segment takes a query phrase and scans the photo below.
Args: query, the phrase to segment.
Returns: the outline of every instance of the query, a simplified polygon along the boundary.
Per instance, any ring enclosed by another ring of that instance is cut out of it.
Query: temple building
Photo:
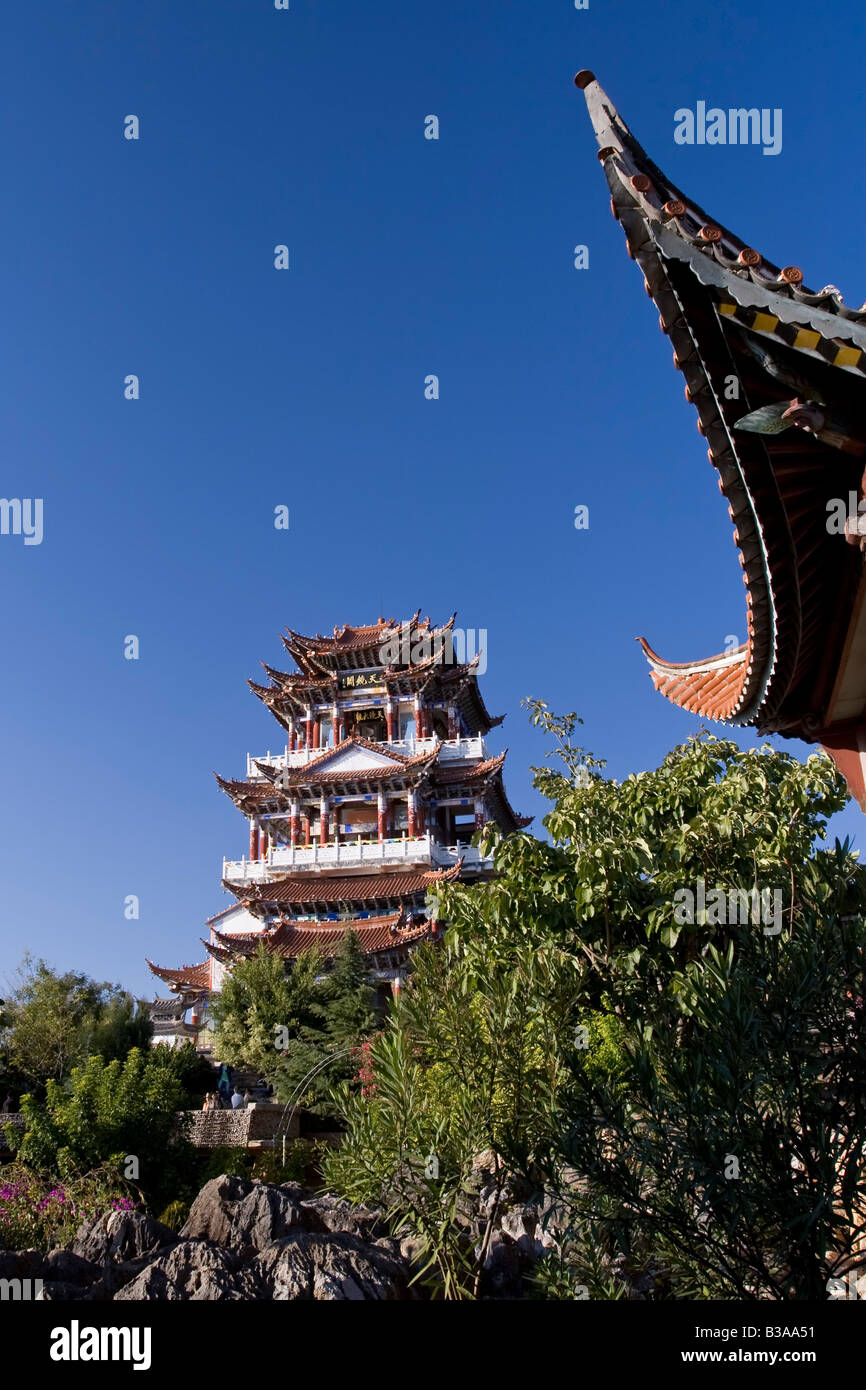
[[[478,656],[467,662],[455,650],[453,620],[435,629],[418,611],[407,623],[381,619],[373,626],[335,628],[332,637],[305,637],[289,630],[282,640],[297,669],[290,674],[265,665],[270,684],[248,683],[282,729],[283,751],[247,758],[245,778],[216,780],[248,823],[248,852],[223,862],[222,883],[236,900],[208,920],[207,959],[197,965],[169,970],[147,963],[176,999],[192,1006],[202,1027],[202,1000],[217,992],[231,963],[254,953],[261,942],[288,962],[315,944],[331,960],[347,930],[354,930],[381,995],[400,987],[413,948],[441,930],[427,898],[443,880],[478,881],[491,876],[494,862],[470,843],[475,831],[491,821],[507,833],[531,823],[511,809],[503,785],[504,752],[492,757],[486,737],[503,719],[489,715],[477,685]],[[160,1025],[166,1041],[182,1040],[183,1012],[168,1017],[163,999]]]
[[[629,255],[638,262],[680,370],[732,519],[746,593],[746,641],[737,649],[694,661],[666,661],[641,639],[655,687],[674,703],[703,717],[823,745],[845,777],[853,796],[866,810],[866,587],[862,549],[866,541],[864,467],[866,453],[866,305],[850,310],[835,285],[809,291],[797,265],[776,265],[714,220],[669,181],[644,152],[592,74],[584,70],[574,79],[586,98],[611,196],[611,211],[624,229]],[[759,113],[731,112],[747,121]]]

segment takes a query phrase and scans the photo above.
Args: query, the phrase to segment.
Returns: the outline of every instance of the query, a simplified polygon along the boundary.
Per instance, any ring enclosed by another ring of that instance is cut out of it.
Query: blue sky
[[[44,543],[0,537],[3,719],[0,836],[5,894],[0,981],[25,951],[153,995],[144,955],[170,965],[202,958],[203,919],[231,901],[220,886],[221,858],[245,852],[245,825],[210,774],[243,775],[245,754],[283,746],[280,731],[245,686],[263,660],[282,667],[281,627],[313,632],[415,611],[487,631],[486,702],[508,719],[492,743],[510,748],[507,786],[517,810],[541,813],[528,768],[542,752],[519,704],[528,693],[583,715],[585,743],[619,776],[654,764],[698,723],[654,694],[635,636],[642,633],[670,660],[705,656],[746,635],[742,583],[726,509],[651,304],[614,221],[575,70],[592,67],[656,162],[710,213],[780,264],[800,264],[810,285],[838,284],[850,305],[866,299],[859,230],[864,220],[861,166],[863,14],[852,7],[612,4],[533,3],[294,0],[286,13],[267,0],[148,0],[148,4],[50,1],[4,13],[0,92],[5,137],[3,495],[44,498]],[[710,105],[783,108],[783,150],[675,145],[673,111],[702,99]],[[838,820],[839,833],[857,833],[861,814],[850,807]],[[123,400],[126,374],[140,375],[141,400]],[[275,244],[290,246],[291,270],[273,269]],[[140,661],[123,660],[125,635],[140,637]],[[139,115],[141,140],[123,139],[125,115]],[[572,268],[574,244],[589,246],[589,270]],[[425,115],[439,115],[439,142],[423,139]],[[291,508],[289,532],[272,528],[277,505]],[[574,530],[576,505],[590,506],[590,530]],[[125,921],[122,902],[140,896],[141,919]],[[427,374],[440,376],[440,400],[424,400]]]

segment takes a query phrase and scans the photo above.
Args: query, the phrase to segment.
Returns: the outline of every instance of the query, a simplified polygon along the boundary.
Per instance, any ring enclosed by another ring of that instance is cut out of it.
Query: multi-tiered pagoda
[[[463,660],[451,621],[435,629],[418,612],[406,624],[382,619],[372,626],[335,628],[332,637],[303,637],[289,629],[282,640],[298,670],[288,674],[265,665],[269,685],[249,684],[285,732],[284,750],[247,759],[245,780],[216,779],[248,822],[248,854],[223,862],[223,885],[237,900],[208,920],[207,961],[193,966],[167,970],[147,963],[177,998],[196,1009],[203,997],[219,991],[225,970],[263,943],[288,962],[314,945],[331,959],[346,931],[354,931],[382,993],[398,988],[414,945],[437,936],[440,925],[427,906],[427,893],[443,880],[489,878],[494,864],[470,843],[475,830],[492,821],[507,833],[530,823],[511,809],[502,782],[505,753],[490,757],[485,736],[503,720],[488,713],[476,682],[479,657]]]

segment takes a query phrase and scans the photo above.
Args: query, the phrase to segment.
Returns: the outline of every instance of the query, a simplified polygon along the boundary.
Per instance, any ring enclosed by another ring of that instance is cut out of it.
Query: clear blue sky
[[[5,157],[2,495],[45,499],[43,545],[1,537],[3,688],[1,846],[5,896],[0,983],[29,946],[38,956],[153,994],[144,954],[168,965],[202,958],[203,919],[230,902],[219,884],[222,856],[245,852],[245,825],[210,774],[243,775],[245,754],[283,746],[279,730],[244,684],[284,658],[277,634],[286,623],[306,633],[421,611],[488,631],[487,705],[509,716],[493,747],[510,746],[508,788],[517,810],[541,813],[527,768],[541,753],[518,702],[528,693],[584,715],[586,743],[618,777],[654,764],[697,723],[655,695],[634,635],[643,634],[670,660],[709,655],[745,632],[743,589],[727,512],[656,316],[614,221],[575,70],[592,67],[656,162],[697,201],[776,262],[800,264],[811,286],[835,282],[854,306],[866,298],[861,241],[864,13],[857,6],[755,4],[537,3],[294,0],[288,13],[263,0],[49,1],[4,8],[0,61]],[[675,146],[673,111],[697,102],[784,109],[784,150]],[[141,400],[122,399],[126,374],[141,376]],[[291,270],[273,269],[275,244],[289,244]],[[589,270],[572,269],[574,244],[590,247]],[[141,140],[123,139],[125,115],[140,116]],[[426,114],[441,118],[439,142],[422,138]],[[141,896],[140,921],[123,920],[128,893]],[[125,635],[140,637],[140,661],[123,660]],[[287,534],[271,524],[277,504],[292,510]],[[428,372],[441,379],[440,401],[423,399]],[[590,506],[590,530],[573,529],[578,503]],[[861,814],[848,808],[838,829],[856,832]]]

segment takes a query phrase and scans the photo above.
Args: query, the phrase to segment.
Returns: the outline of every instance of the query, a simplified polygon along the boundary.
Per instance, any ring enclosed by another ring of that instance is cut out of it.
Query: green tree
[[[237,1066],[248,1066],[272,1080],[280,1070],[280,1055],[286,1042],[297,1037],[302,1029],[316,1024],[321,1018],[315,1000],[317,976],[323,968],[322,958],[316,951],[305,952],[287,968],[283,959],[269,952],[261,941],[254,956],[236,963],[225,977],[221,994],[212,1006],[216,1029],[213,1042],[215,1055]]]
[[[373,992],[369,984],[369,968],[354,932],[348,932],[342,939],[331,969],[318,951],[306,951],[288,966],[261,943],[255,956],[235,964],[213,1009],[217,1024],[214,1044],[217,1055],[237,1065],[248,1065],[273,1082],[279,1099],[334,1114],[329,1095],[335,1081],[357,1077],[359,1063],[352,1051],[377,1027]],[[324,1063],[321,1073],[309,1079],[309,1074]]]
[[[373,991],[369,983],[369,968],[355,932],[347,932],[341,940],[331,969],[319,974],[314,983],[309,1021],[300,1027],[276,1070],[276,1086],[279,1097],[326,1116],[338,1113],[330,1097],[334,1086],[341,1080],[358,1082],[361,1061],[360,1046],[378,1026]]]
[[[26,956],[20,968],[16,988],[4,1007],[2,1022],[2,1048],[10,1068],[19,1073],[31,1087],[40,1087],[49,1077],[59,1081],[90,1054],[108,1057],[123,1057],[134,1046],[145,1046],[153,1032],[145,1010],[117,985],[97,982],[81,972],[56,973],[43,961]]]
[[[866,1058],[853,1030],[862,1008],[866,874],[846,843],[825,851],[826,819],[846,802],[845,788],[828,758],[814,754],[803,762],[769,748],[744,751],[731,742],[701,735],[671,752],[661,766],[616,782],[573,739],[578,717],[551,715],[541,702],[529,702],[533,721],[552,737],[559,765],[536,768],[536,784],[553,805],[545,821],[550,841],[484,830],[479,843],[495,853],[497,876],[490,884],[443,886],[434,911],[450,925],[438,983],[422,968],[373,1052],[374,1094],[341,1097],[350,1132],[328,1173],[348,1194],[389,1196],[395,1222],[422,1232],[444,1289],[477,1291],[480,1231],[468,1238],[456,1215],[470,1190],[470,1148],[489,1146],[500,1164],[497,1194],[546,1187],[572,1219],[574,1266],[590,1272],[599,1297],[610,1282],[590,1258],[605,1240],[635,1267],[655,1267],[658,1291],[676,1296],[814,1297],[866,1222],[859,1168],[866,1139]],[[408,1145],[445,1144],[454,1115],[465,1117],[466,1148],[446,1148],[443,1218],[435,1225],[435,1201],[406,1171]],[[741,909],[753,890],[771,895],[772,922]]]
[[[105,1061],[92,1055],[82,1067],[73,1068],[64,1085],[49,1078],[44,1102],[26,1094],[21,1101],[26,1127],[17,1142],[19,1161],[39,1173],[55,1174],[65,1181],[109,1163],[122,1177],[131,1177],[152,1200],[161,1203],[175,1195],[193,1165],[194,1156],[177,1113],[182,1107],[183,1089],[179,1080],[149,1054],[133,1048],[124,1060]]]

